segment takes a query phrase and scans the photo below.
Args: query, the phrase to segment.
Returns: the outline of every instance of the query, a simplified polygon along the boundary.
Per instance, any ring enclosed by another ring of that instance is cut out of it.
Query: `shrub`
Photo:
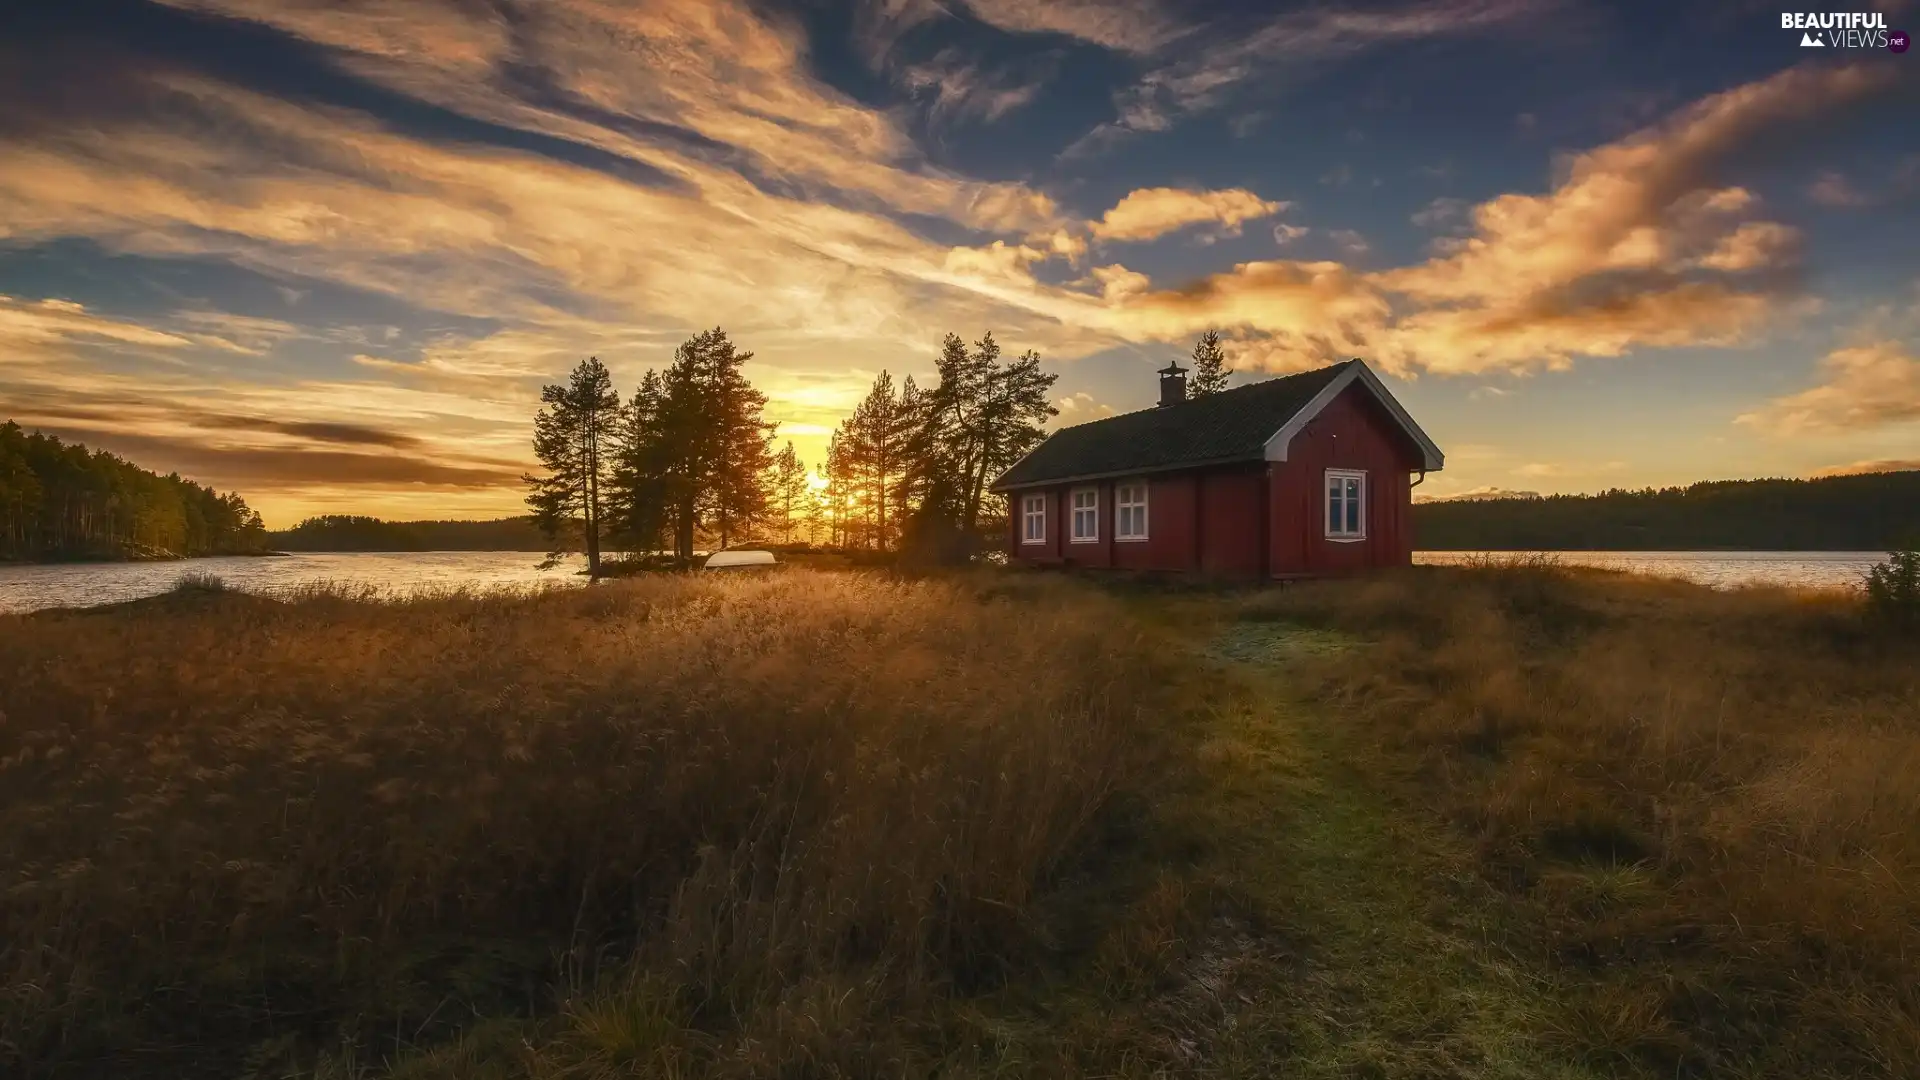
[[[234,591],[230,585],[221,577],[207,572],[193,571],[181,575],[172,587],[172,592],[181,594],[204,593],[224,593]]]
[[[1887,560],[1870,569],[1866,577],[1865,586],[1870,610],[1887,621],[1910,628],[1920,626],[1920,544],[1893,552]]]

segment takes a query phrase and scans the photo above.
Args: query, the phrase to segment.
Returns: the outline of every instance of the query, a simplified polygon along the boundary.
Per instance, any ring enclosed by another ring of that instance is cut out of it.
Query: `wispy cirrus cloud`
[[[1234,94],[1250,86],[1274,87],[1382,45],[1413,40],[1484,32],[1536,17],[1558,6],[1549,0],[1444,0],[1385,10],[1362,11],[1333,7],[1318,7],[1281,14],[1249,26],[1244,21],[1196,29],[1150,51],[1156,62],[1135,82],[1115,95],[1115,118],[1096,127],[1064,152],[1067,157],[1096,153],[1133,134],[1168,130],[1182,117],[1207,112],[1226,104]]]
[[[1812,475],[1817,478],[1835,476],[1860,475],[1890,472],[1920,470],[1920,457],[1911,459],[1871,459],[1817,469]]]
[[[198,300],[142,317],[60,301],[0,301],[0,340],[55,363],[14,366],[0,396],[53,422],[57,400],[111,392],[125,422],[68,415],[61,423],[108,437],[150,436],[155,459],[197,442],[222,453],[191,460],[269,495],[298,490],[310,506],[350,492],[403,504],[432,489],[514,510],[514,484],[467,487],[516,468],[540,385],[589,352],[607,356],[624,383],[693,329],[720,321],[758,353],[752,377],[771,394],[773,415],[810,439],[833,425],[876,371],[930,351],[941,331],[984,328],[1062,361],[1122,343],[1168,342],[1216,324],[1232,334],[1236,363],[1280,369],[1362,354],[1399,373],[1529,371],[1656,345],[1745,341],[1796,294],[1797,235],[1723,172],[1742,151],[1790,137],[1786,125],[1886,90],[1889,76],[1836,68],[1790,73],[1717,95],[1631,137],[1569,157],[1550,190],[1481,199],[1429,258],[1372,271],[1339,259],[1251,261],[1180,284],[1089,251],[1197,228],[1227,235],[1288,208],[1244,188],[1139,187],[1110,208],[1062,208],[1041,181],[975,178],[934,162],[916,143],[910,110],[863,103],[820,78],[801,24],[743,0],[567,1],[512,9],[447,0],[324,4],[285,0],[174,0],[184,6],[258,24],[316,51],[354,93],[288,92],[164,63],[123,65],[32,125],[10,129],[0,165],[0,239],[18,248],[78,237],[114,253],[232,265],[308,287],[354,289],[462,329],[344,342],[324,375],[281,362],[318,343],[291,310],[220,312]],[[1259,80],[1251,33],[1205,65],[1196,49],[1206,34],[1159,7],[883,1],[888,34],[983,22],[1067,54],[1071,38],[1166,75],[1150,99],[1169,119],[1214,107]],[[1361,16],[1319,10],[1281,18],[1336,57],[1386,42],[1504,26],[1532,9],[1484,2]],[[958,49],[919,51],[920,107],[956,118],[1010,116],[1030,101],[1018,67],[982,65]],[[369,89],[457,125],[434,131],[363,106]],[[417,472],[324,454],[418,460]],[[1305,47],[1268,34],[1263,57]],[[1303,238],[1307,226],[1279,223],[1276,244]],[[124,370],[136,355],[162,374]],[[278,455],[312,452],[312,469]]]
[[[1736,422],[1785,436],[1855,432],[1920,421],[1920,360],[1899,341],[1882,341],[1834,350],[1823,357],[1818,366],[1821,383],[1809,389],[1774,399],[1755,411],[1739,416]]]
[[[926,100],[929,118],[936,124],[952,120],[995,121],[1031,103],[1052,75],[1046,64],[1028,65],[1025,70],[990,67],[955,50],[944,49],[923,60],[903,62],[893,68],[896,81],[915,96]]]
[[[1001,29],[1016,33],[1061,35],[1122,52],[1142,55],[1151,54],[1190,35],[1194,30],[1172,14],[1172,10],[1150,0],[960,0],[974,16]]]
[[[30,301],[0,295],[0,347],[5,349],[10,360],[24,362],[37,358],[58,358],[59,354],[48,349],[74,342],[102,342],[172,349],[190,346],[192,342],[184,337],[138,324],[105,317],[92,313],[79,303],[57,299]]]

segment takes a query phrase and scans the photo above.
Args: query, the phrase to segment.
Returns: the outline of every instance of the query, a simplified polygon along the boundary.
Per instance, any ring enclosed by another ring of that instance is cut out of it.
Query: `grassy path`
[[[1189,958],[1189,978],[1226,983],[1213,995],[1231,1004],[1219,1014],[1210,1050],[1196,1072],[1221,1076],[1376,1077],[1583,1077],[1595,1074],[1559,1055],[1553,987],[1547,976],[1490,945],[1499,899],[1477,880],[1458,840],[1393,800],[1359,757],[1358,742],[1296,694],[1288,667],[1312,652],[1357,648],[1334,637],[1259,624],[1227,626],[1204,650],[1212,683],[1211,716],[1199,752],[1204,782],[1174,811],[1211,843],[1195,870],[1217,909],[1244,912],[1244,918],[1214,918],[1207,945]]]

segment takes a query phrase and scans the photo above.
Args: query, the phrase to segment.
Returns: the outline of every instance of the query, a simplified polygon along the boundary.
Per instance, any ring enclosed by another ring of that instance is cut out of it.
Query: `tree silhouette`
[[[1197,398],[1214,394],[1226,389],[1231,372],[1226,365],[1226,359],[1220,344],[1220,336],[1216,330],[1208,329],[1200,335],[1192,351],[1192,373],[1187,382],[1188,398]]]
[[[544,407],[535,419],[533,449],[548,475],[523,477],[532,490],[526,499],[535,521],[549,542],[549,566],[572,549],[576,537],[587,555],[589,576],[600,575],[604,493],[611,477],[623,411],[607,368],[594,356],[577,365],[567,383],[544,386],[542,393]]]
[[[664,373],[648,371],[629,407],[618,438],[620,464],[614,475],[614,497],[625,531],[650,551],[663,533],[670,533],[675,556],[683,562],[691,560],[697,538],[705,531],[716,533],[721,545],[765,520],[770,502],[766,477],[773,468],[772,434],[776,426],[762,419],[766,398],[745,379],[741,368],[753,355],[738,351],[719,327],[683,341]]]
[[[790,440],[774,459],[773,467],[768,480],[771,502],[778,510],[783,543],[791,544],[796,523],[796,510],[804,516],[808,496],[810,492],[809,475],[804,464],[797,455]]]
[[[898,508],[900,483],[909,433],[910,405],[895,391],[890,374],[883,370],[851,417],[841,426],[841,465],[852,488],[858,492],[870,524],[870,543],[882,551],[891,545],[892,528],[898,525],[898,513],[890,527],[888,508]]]

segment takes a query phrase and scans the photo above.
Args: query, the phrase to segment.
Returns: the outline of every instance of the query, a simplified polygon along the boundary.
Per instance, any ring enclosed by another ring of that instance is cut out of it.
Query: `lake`
[[[0,566],[0,612],[21,612],[53,607],[80,607],[130,600],[163,592],[188,573],[211,574],[240,589],[267,592],[325,581],[402,592],[421,589],[574,586],[585,580],[573,573],[585,564],[579,560],[548,572],[535,569],[542,556],[534,552],[430,552],[426,553],[305,553],[284,557],[198,559],[156,563],[112,563]],[[1866,570],[1886,555],[1869,552],[1547,552],[1563,562],[1687,579],[1720,588],[1759,583],[1804,587],[1856,587]],[[1420,552],[1414,561],[1431,564],[1458,563],[1480,553]],[[1500,559],[1524,553],[1491,553]]]
[[[1561,563],[1683,579],[1718,588],[1752,585],[1774,585],[1801,588],[1859,587],[1867,570],[1888,557],[1884,552],[1703,551],[1683,552],[1562,551],[1558,552],[1415,552],[1414,561],[1421,564],[1455,564],[1483,557],[1502,559],[1540,555],[1550,556]]]
[[[404,592],[422,589],[536,587],[546,584],[573,586],[585,581],[574,572],[585,567],[582,559],[545,572],[535,568],[544,556],[537,552],[413,552],[405,553],[298,553],[282,557],[219,557],[144,563],[78,563],[0,567],[0,612],[20,612],[52,607],[79,607],[124,601],[165,592],[188,573],[214,575],[237,589],[262,592],[327,582]]]

